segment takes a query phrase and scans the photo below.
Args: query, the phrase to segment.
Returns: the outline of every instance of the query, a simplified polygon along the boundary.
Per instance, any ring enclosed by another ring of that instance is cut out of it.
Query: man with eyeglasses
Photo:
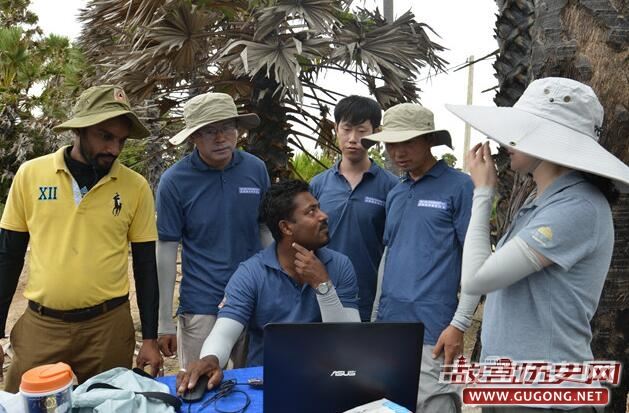
[[[188,140],[194,144],[193,151],[166,171],[161,178],[156,197],[158,237],[157,256],[160,297],[159,326],[159,347],[166,357],[177,353],[182,368],[199,358],[202,345],[214,325],[226,284],[239,264],[262,249],[258,219],[258,208],[264,194],[270,186],[270,180],[264,163],[259,158],[235,148],[240,130],[254,128],[261,122],[256,114],[239,114],[231,96],[221,93],[206,93],[190,99],[184,106],[185,128],[169,140],[173,145],[180,145]],[[173,294],[176,276],[176,264],[178,245],[182,243],[182,279],[180,287],[176,327],[173,319]],[[243,342],[231,352],[235,368],[244,365],[245,348]]]

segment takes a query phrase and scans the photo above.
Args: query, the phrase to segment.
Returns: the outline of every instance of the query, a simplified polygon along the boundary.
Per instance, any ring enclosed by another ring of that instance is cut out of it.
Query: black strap
[[[162,392],[134,392],[135,394],[144,396],[144,397],[158,400],[174,408],[176,412],[180,412],[181,407],[182,403],[180,399],[168,393]],[[88,392],[94,389],[107,389],[122,390],[120,388],[107,383],[98,382],[90,385],[86,391]],[[139,374],[136,370],[140,370],[144,374],[140,374],[140,375],[153,378],[145,372],[139,369],[133,368],[134,373]]]

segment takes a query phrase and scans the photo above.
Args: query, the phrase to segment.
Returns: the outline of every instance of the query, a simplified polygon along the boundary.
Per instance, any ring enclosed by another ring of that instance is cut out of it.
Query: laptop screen
[[[264,331],[264,412],[337,413],[382,398],[386,398],[415,412],[416,405],[424,330],[422,323],[328,323],[288,324],[268,324]]]

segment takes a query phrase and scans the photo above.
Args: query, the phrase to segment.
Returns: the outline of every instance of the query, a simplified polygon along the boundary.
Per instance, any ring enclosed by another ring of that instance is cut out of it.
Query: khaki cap
[[[363,146],[369,147],[378,142],[389,143],[395,143],[407,141],[416,137],[428,134],[434,134],[436,143],[432,146],[445,145],[452,148],[451,136],[447,130],[436,130],[434,123],[434,116],[432,112],[418,104],[408,103],[403,103],[394,106],[385,111],[383,117],[382,132],[370,135],[362,138]]]
[[[204,94],[196,96],[189,100],[184,106],[184,119],[186,127],[169,140],[173,145],[178,145],[186,141],[189,136],[199,129],[209,124],[225,120],[232,119],[236,120],[238,126],[247,129],[253,128],[259,125],[260,121],[258,115],[252,113],[248,114],[238,114],[236,106],[232,97],[229,94],[208,92]]]
[[[80,95],[73,109],[73,117],[70,119],[54,127],[53,130],[57,132],[73,129],[77,129],[89,127],[119,116],[124,115],[132,122],[130,138],[140,139],[150,135],[149,131],[132,111],[127,97],[124,91],[120,86],[112,85],[101,85],[89,88]]]

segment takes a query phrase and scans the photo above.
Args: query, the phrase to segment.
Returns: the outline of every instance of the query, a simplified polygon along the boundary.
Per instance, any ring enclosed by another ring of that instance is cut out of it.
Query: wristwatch
[[[331,287],[331,281],[321,282],[316,288],[314,288],[316,294],[320,295],[324,295],[328,293],[330,291]]]

